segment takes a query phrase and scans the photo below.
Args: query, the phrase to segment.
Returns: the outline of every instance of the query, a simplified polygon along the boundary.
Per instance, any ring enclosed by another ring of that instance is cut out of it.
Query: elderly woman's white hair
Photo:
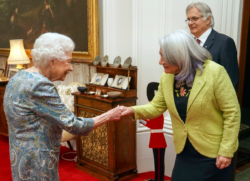
[[[60,61],[68,60],[67,59],[66,52],[71,52],[74,50],[75,46],[74,42],[68,37],[64,35],[56,33],[45,33],[38,37],[35,42],[32,51],[31,50],[32,59],[35,65],[44,66],[48,65],[48,61],[56,59]]]
[[[186,14],[188,14],[188,12],[191,8],[195,7],[199,10],[201,15],[203,16],[203,20],[205,21],[209,16],[211,16],[210,27],[213,28],[215,23],[214,20],[214,19],[211,9],[207,4],[199,2],[195,3],[192,3],[187,6],[186,10]]]
[[[180,72],[179,74],[175,76],[176,80],[186,80],[187,83],[194,80],[195,73],[197,68],[201,70],[201,74],[203,70],[203,65],[206,60],[212,60],[212,56],[211,55],[206,49],[202,47],[196,42],[191,34],[186,31],[182,30],[178,30],[171,33],[160,39],[160,45],[162,52],[163,57],[166,62],[171,65],[175,66],[177,65],[181,71]]]

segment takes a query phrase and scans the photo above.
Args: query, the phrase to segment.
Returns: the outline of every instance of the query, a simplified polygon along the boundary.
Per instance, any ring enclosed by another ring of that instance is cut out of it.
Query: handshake
[[[121,106],[117,106],[116,108],[109,110],[109,111],[94,118],[93,117],[94,121],[94,129],[98,127],[107,122],[112,121],[117,121],[121,119],[121,117],[126,116],[134,116],[134,109],[130,107]]]
[[[105,114],[108,114],[110,122],[111,121],[116,121],[121,119],[121,117],[126,116],[134,116],[134,109],[131,107],[119,106],[119,104],[116,108],[112,109]]]

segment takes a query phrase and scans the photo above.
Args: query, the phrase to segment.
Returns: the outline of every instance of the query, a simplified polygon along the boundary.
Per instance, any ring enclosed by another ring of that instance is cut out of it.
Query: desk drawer
[[[92,108],[101,110],[106,111],[110,110],[111,108],[112,110],[112,105],[108,103],[102,102],[97,100],[82,98],[78,97],[78,99],[77,104],[85,106]]]

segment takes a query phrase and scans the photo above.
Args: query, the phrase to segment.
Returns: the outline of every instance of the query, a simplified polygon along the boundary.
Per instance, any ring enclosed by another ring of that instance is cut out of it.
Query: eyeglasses
[[[204,17],[202,16],[200,17],[192,17],[190,20],[189,18],[184,21],[188,24],[191,20],[192,23],[196,22],[199,18]]]

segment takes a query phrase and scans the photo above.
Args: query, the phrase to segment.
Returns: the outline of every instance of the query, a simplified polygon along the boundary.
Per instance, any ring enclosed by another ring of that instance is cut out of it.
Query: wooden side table
[[[136,122],[134,121],[119,120],[117,121],[109,122],[99,127],[94,130],[87,136],[77,136],[77,162],[76,167],[81,170],[103,181],[126,180],[130,180],[133,178],[137,177],[136,154]],[[136,104],[136,98],[127,98],[112,100],[111,99],[99,98],[94,95],[88,95],[80,93],[72,93],[75,97],[75,112],[76,116],[85,117],[94,117],[107,111],[117,106],[117,105],[132,106]]]

